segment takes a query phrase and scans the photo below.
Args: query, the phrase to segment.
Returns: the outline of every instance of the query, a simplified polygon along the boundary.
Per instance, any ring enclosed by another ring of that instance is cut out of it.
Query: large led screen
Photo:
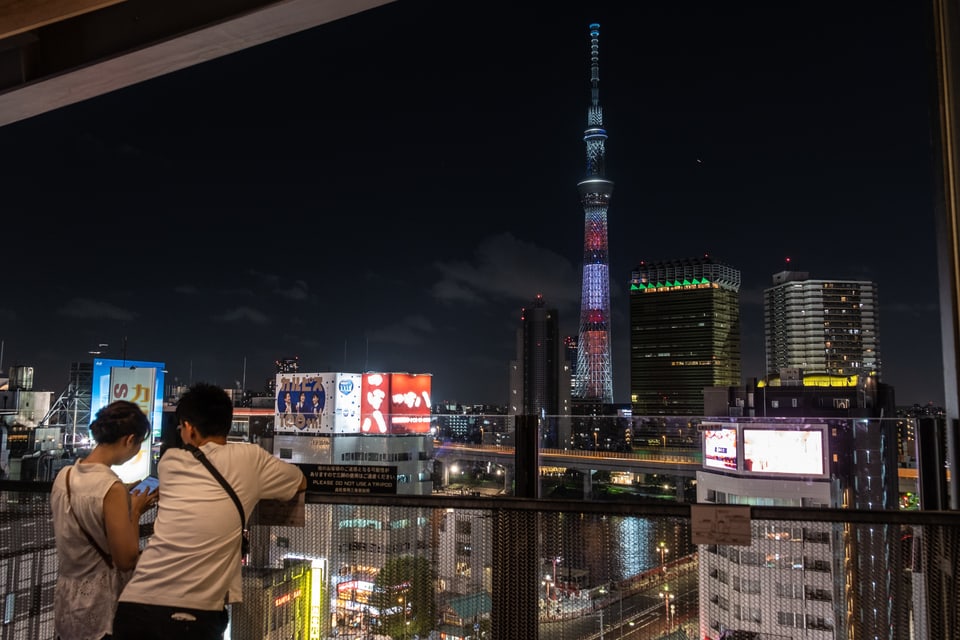
[[[820,429],[805,430],[759,429],[743,428],[743,440],[744,472],[758,474],[818,476],[825,476],[824,441],[824,431]]]
[[[707,467],[737,471],[737,428],[719,428],[703,431],[703,465]]]

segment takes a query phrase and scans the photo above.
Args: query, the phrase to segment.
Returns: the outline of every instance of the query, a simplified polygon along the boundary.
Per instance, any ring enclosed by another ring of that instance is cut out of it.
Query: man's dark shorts
[[[227,610],[213,611],[198,610],[179,607],[169,607],[126,602],[120,602],[114,619],[113,630],[113,640],[221,640],[228,624],[229,619]]]

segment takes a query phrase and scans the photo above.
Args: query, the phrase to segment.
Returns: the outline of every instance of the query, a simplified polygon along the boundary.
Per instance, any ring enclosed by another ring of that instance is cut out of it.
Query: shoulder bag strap
[[[198,448],[189,444],[184,444],[183,448],[187,450],[207,468],[214,477],[223,487],[232,499],[235,504],[240,516],[242,532],[246,530],[246,522],[245,513],[241,501],[229,483],[223,477],[220,473],[209,461],[203,452]]]
[[[70,472],[72,467],[66,468],[66,486],[69,508],[78,526],[89,542],[102,558],[109,568],[114,568],[112,559],[99,545],[83,526],[80,522],[72,506],[70,486]]]

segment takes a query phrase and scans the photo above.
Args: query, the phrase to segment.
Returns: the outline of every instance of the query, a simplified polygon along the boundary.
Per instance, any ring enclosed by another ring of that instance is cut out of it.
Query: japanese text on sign
[[[365,494],[395,494],[397,487],[397,466],[326,465],[299,465],[307,478],[309,491],[332,493]]]

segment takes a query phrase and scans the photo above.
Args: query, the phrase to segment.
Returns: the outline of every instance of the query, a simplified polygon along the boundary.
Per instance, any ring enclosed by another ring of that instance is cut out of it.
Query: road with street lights
[[[584,611],[575,617],[559,620],[545,620],[541,622],[540,637],[545,639],[568,640],[654,640],[664,635],[681,623],[696,617],[698,609],[698,585],[696,569],[668,571],[664,577],[650,582],[633,593],[622,597],[614,590],[595,600],[597,608]],[[666,598],[660,594],[673,595]]]

